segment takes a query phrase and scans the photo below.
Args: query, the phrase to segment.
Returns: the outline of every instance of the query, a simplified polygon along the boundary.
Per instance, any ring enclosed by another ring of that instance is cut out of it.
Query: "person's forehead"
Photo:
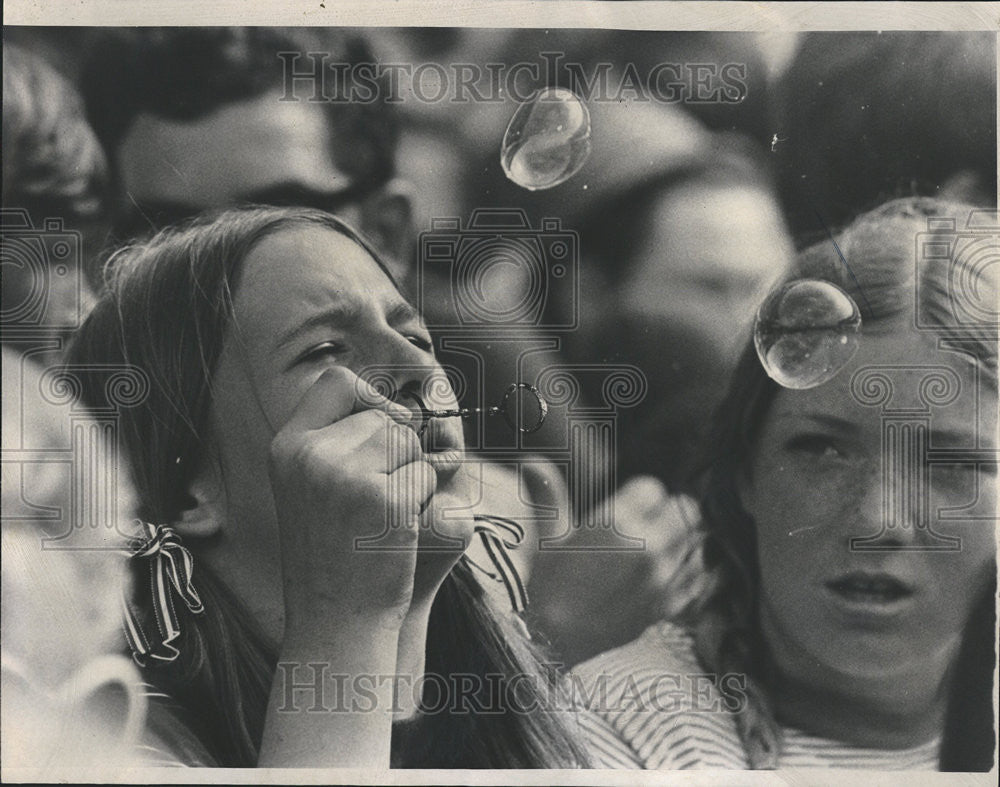
[[[116,152],[122,187],[135,202],[171,202],[205,208],[226,205],[276,184],[293,182],[321,191],[343,190],[352,184],[351,177],[336,167],[332,151],[333,137],[325,108],[313,103],[279,101],[280,93],[274,92],[247,101],[228,104],[208,116],[187,123],[147,114],[137,116]]]
[[[238,319],[243,323],[248,319],[268,323],[272,318],[291,319],[335,306],[365,304],[384,307],[402,299],[392,282],[366,250],[345,235],[330,229],[314,226],[294,226],[279,231],[258,243],[244,261],[234,301]]]
[[[977,439],[996,445],[996,387],[986,379],[984,370],[968,355],[952,351],[941,345],[935,335],[918,331],[901,319],[888,331],[863,333],[860,338],[858,352],[833,379],[812,389],[797,391],[780,389],[771,410],[777,418],[816,415],[831,415],[855,422],[877,425],[887,418],[929,416],[933,433],[950,434],[949,442],[966,442]],[[873,398],[873,390],[880,395]]]

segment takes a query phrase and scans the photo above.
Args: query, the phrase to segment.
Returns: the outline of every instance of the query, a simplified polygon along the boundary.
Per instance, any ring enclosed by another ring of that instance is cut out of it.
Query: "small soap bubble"
[[[537,431],[545,421],[548,411],[548,404],[535,387],[526,383],[514,383],[509,386],[505,392],[502,400],[499,409],[508,425],[513,429],[522,433],[531,433]]]
[[[533,191],[554,187],[568,180],[584,165],[590,153],[590,117],[586,106],[572,91],[562,88],[545,88],[519,107],[512,117],[505,132],[501,149],[501,164],[508,178],[523,188]]]
[[[758,311],[755,324],[754,339],[757,354],[767,374],[782,386],[793,389],[806,389],[818,386],[833,378],[851,359],[857,351],[861,322],[861,315],[856,303],[846,292],[830,282],[820,280],[804,279],[785,284],[768,297]]]

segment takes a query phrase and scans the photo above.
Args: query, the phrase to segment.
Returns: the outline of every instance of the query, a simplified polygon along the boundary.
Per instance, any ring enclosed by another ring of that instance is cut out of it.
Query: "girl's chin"
[[[421,516],[418,550],[438,552],[445,554],[454,553],[456,559],[465,551],[472,539],[474,530],[473,509],[467,498],[440,487]]]
[[[425,454],[425,459],[434,469],[438,477],[439,484],[451,480],[461,468],[464,457],[464,452],[460,449],[449,449],[449,450],[429,452]]]
[[[940,652],[926,653],[918,644],[903,637],[882,635],[840,635],[834,641],[815,643],[811,650],[817,664],[827,672],[836,676],[836,681],[850,681],[869,686],[868,691],[879,685],[904,685],[915,676],[922,676],[929,681],[939,681],[948,662],[948,656]]]

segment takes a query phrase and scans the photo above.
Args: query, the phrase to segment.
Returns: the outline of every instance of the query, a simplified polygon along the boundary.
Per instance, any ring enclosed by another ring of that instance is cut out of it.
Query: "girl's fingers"
[[[382,410],[368,410],[350,415],[331,425],[325,431],[321,439],[331,458],[337,457],[337,461],[354,463],[358,467],[366,467],[375,473],[389,474],[410,463],[424,459],[424,455],[419,438],[414,431],[395,422]]]
[[[390,516],[390,525],[398,525],[415,526],[421,512],[426,507],[437,488],[437,475],[433,467],[427,461],[417,460],[404,465],[388,474],[388,498],[392,510]]]
[[[407,423],[414,417],[411,410],[386,398],[367,382],[345,367],[329,367],[305,393],[285,425],[284,430],[293,431],[303,431],[321,429],[352,414],[370,410],[381,410],[397,423]]]

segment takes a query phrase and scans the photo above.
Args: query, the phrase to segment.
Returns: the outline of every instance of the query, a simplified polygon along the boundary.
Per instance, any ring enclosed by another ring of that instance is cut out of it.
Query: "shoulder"
[[[696,667],[697,663],[692,636],[686,629],[667,621],[661,621],[649,626],[635,641],[605,652],[573,668],[572,673],[587,682],[596,682],[600,679],[607,680],[646,677],[646,673],[661,674],[670,670],[690,672]]]
[[[743,688],[738,676],[720,676],[708,673],[699,663],[690,631],[664,620],[651,626],[634,642],[602,654],[575,668],[571,674],[575,702],[600,718],[629,749],[646,769],[718,768],[744,768],[745,760],[733,716],[742,706]]]
[[[643,764],[636,753],[618,731],[601,716],[585,708],[577,708],[576,713],[579,734],[586,743],[588,751],[593,760],[595,769],[643,769]]]
[[[177,703],[168,696],[147,684],[143,685],[148,705],[145,729],[137,746],[137,758],[147,767],[215,767],[219,764],[182,718],[184,714]]]

